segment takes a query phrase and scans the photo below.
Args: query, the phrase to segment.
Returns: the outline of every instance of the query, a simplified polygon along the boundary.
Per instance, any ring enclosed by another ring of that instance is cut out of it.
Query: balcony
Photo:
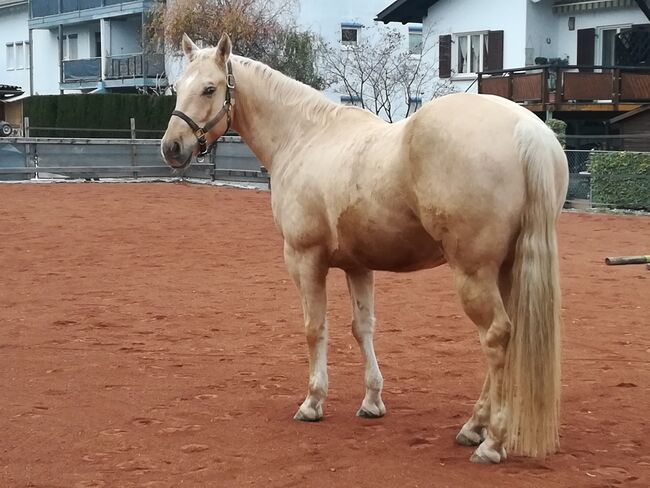
[[[156,86],[165,76],[164,54],[134,54],[130,55],[106,57],[104,74],[102,78],[101,63],[101,58],[93,58],[70,60],[63,61],[63,76],[62,89],[86,89],[95,88],[98,81],[103,80],[107,88],[122,87],[137,87]]]
[[[592,66],[554,66],[544,65],[523,68],[494,71],[479,72],[478,83],[478,93],[498,95],[507,98],[523,105],[535,112],[552,111],[600,111],[623,112],[630,111],[650,102],[650,67]]]
[[[143,12],[152,4],[152,0],[30,0],[30,18],[28,23],[30,29],[51,29],[61,25],[76,24],[96,20],[102,18],[118,17]]]

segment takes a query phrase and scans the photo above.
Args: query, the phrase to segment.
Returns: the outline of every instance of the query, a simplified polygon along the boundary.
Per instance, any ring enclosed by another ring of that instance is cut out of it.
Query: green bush
[[[566,145],[566,133],[567,123],[561,120],[557,119],[550,119],[546,121],[546,125],[553,131],[561,144],[564,148]]]
[[[54,128],[54,130],[32,129],[30,135],[38,137],[125,138],[130,138],[130,118],[135,118],[137,138],[158,138],[162,136],[175,105],[175,97],[128,94],[97,94],[87,95],[80,94],[76,95],[62,95],[34,96],[25,100],[25,116],[29,117],[31,128],[45,127]],[[103,129],[100,131],[61,130],[66,128],[77,129]]]
[[[616,153],[593,153],[591,157],[590,168],[592,180],[592,201],[613,206],[618,208],[650,210],[650,154],[642,153],[614,152]]]

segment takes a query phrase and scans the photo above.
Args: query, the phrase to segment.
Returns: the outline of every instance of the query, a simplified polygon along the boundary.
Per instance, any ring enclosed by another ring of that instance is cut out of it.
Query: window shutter
[[[451,35],[440,35],[439,38],[439,78],[451,78]]]
[[[487,70],[498,70],[503,69],[504,45],[504,31],[500,30],[501,31],[489,31],[488,36],[488,47],[487,66]]]
[[[595,38],[596,32],[595,28],[591,28],[587,29],[579,29],[577,32],[577,64],[580,66],[593,66],[595,61]]]

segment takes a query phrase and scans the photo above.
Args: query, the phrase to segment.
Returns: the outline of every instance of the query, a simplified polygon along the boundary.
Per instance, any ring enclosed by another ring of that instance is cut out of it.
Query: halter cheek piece
[[[231,61],[228,59],[227,64],[226,89],[225,98],[223,106],[216,116],[207,122],[204,127],[199,127],[189,116],[182,112],[177,110],[172,112],[172,116],[177,116],[186,122],[193,131],[198,143],[197,161],[202,162],[206,156],[216,144],[217,140],[208,146],[206,137],[210,130],[214,127],[226,116],[227,126],[225,133],[231,128],[231,113],[234,102],[235,79],[233,74]]]

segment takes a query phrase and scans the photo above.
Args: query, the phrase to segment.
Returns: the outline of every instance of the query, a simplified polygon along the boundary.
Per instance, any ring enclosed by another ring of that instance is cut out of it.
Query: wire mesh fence
[[[569,185],[566,199],[569,204],[580,206],[650,211],[650,152],[583,150],[566,150],[569,173]]]

